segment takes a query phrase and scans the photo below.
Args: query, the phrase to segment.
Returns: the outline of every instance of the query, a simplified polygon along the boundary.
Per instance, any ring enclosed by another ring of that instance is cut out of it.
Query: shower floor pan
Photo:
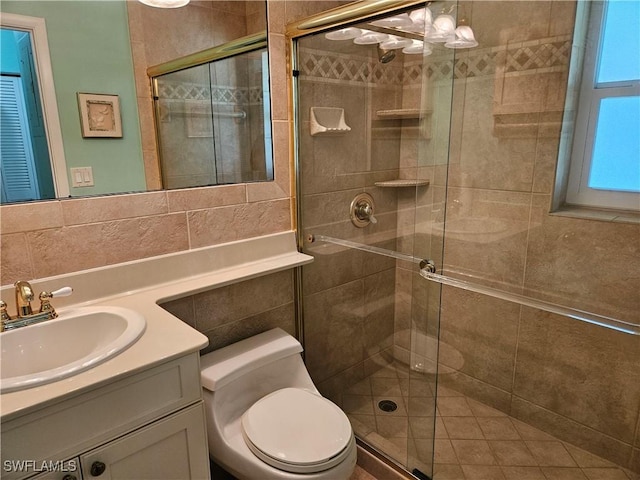
[[[456,391],[439,386],[435,428],[435,442],[433,442],[433,392],[430,384],[421,373],[408,370],[406,365],[391,364],[345,390],[341,396],[342,407],[350,419],[357,435],[371,445],[411,471],[416,468],[424,472],[430,472],[432,449],[434,445],[434,480],[469,480],[473,479],[506,480],[538,479],[543,480],[563,479],[598,480],[640,480],[640,474],[634,473],[561,440]],[[390,408],[389,402],[395,404],[397,408]]]

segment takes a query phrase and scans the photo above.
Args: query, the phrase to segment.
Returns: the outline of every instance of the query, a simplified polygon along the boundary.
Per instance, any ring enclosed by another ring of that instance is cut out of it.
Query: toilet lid
[[[296,472],[305,467],[322,466],[329,468],[342,460],[341,453],[349,446],[353,436],[350,423],[344,412],[326,398],[306,390],[295,388],[284,388],[262,398],[246,411],[242,418],[242,427],[246,443],[255,454],[268,463],[279,468],[291,471],[286,466],[292,466]]]

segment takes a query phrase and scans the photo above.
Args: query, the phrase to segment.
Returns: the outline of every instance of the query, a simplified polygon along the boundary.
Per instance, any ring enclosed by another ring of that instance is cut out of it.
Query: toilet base
[[[283,471],[275,468],[263,462],[252,453],[242,437],[239,419],[227,428],[225,440],[209,432],[209,446],[210,456],[213,461],[239,480],[347,480],[354,471],[357,459],[357,449],[354,437],[348,446],[350,452],[343,462],[331,469],[319,472],[304,474],[297,474]]]

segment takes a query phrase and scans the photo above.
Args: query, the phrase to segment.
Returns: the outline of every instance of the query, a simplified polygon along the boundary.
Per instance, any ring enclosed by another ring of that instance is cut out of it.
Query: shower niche
[[[352,130],[346,123],[344,108],[328,107],[311,107],[310,116],[310,132],[311,136],[322,135],[337,135],[346,133]]]

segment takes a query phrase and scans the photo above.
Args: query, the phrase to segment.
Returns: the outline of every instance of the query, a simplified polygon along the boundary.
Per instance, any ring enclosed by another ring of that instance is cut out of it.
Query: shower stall
[[[294,101],[298,237],[300,249],[316,259],[298,274],[300,329],[307,367],[321,392],[345,410],[362,445],[419,478],[560,478],[562,472],[593,478],[638,478],[640,464],[640,225],[623,215],[610,218],[550,211],[568,111],[565,107],[577,5],[575,1],[459,2],[375,1],[350,4],[288,26]]]

